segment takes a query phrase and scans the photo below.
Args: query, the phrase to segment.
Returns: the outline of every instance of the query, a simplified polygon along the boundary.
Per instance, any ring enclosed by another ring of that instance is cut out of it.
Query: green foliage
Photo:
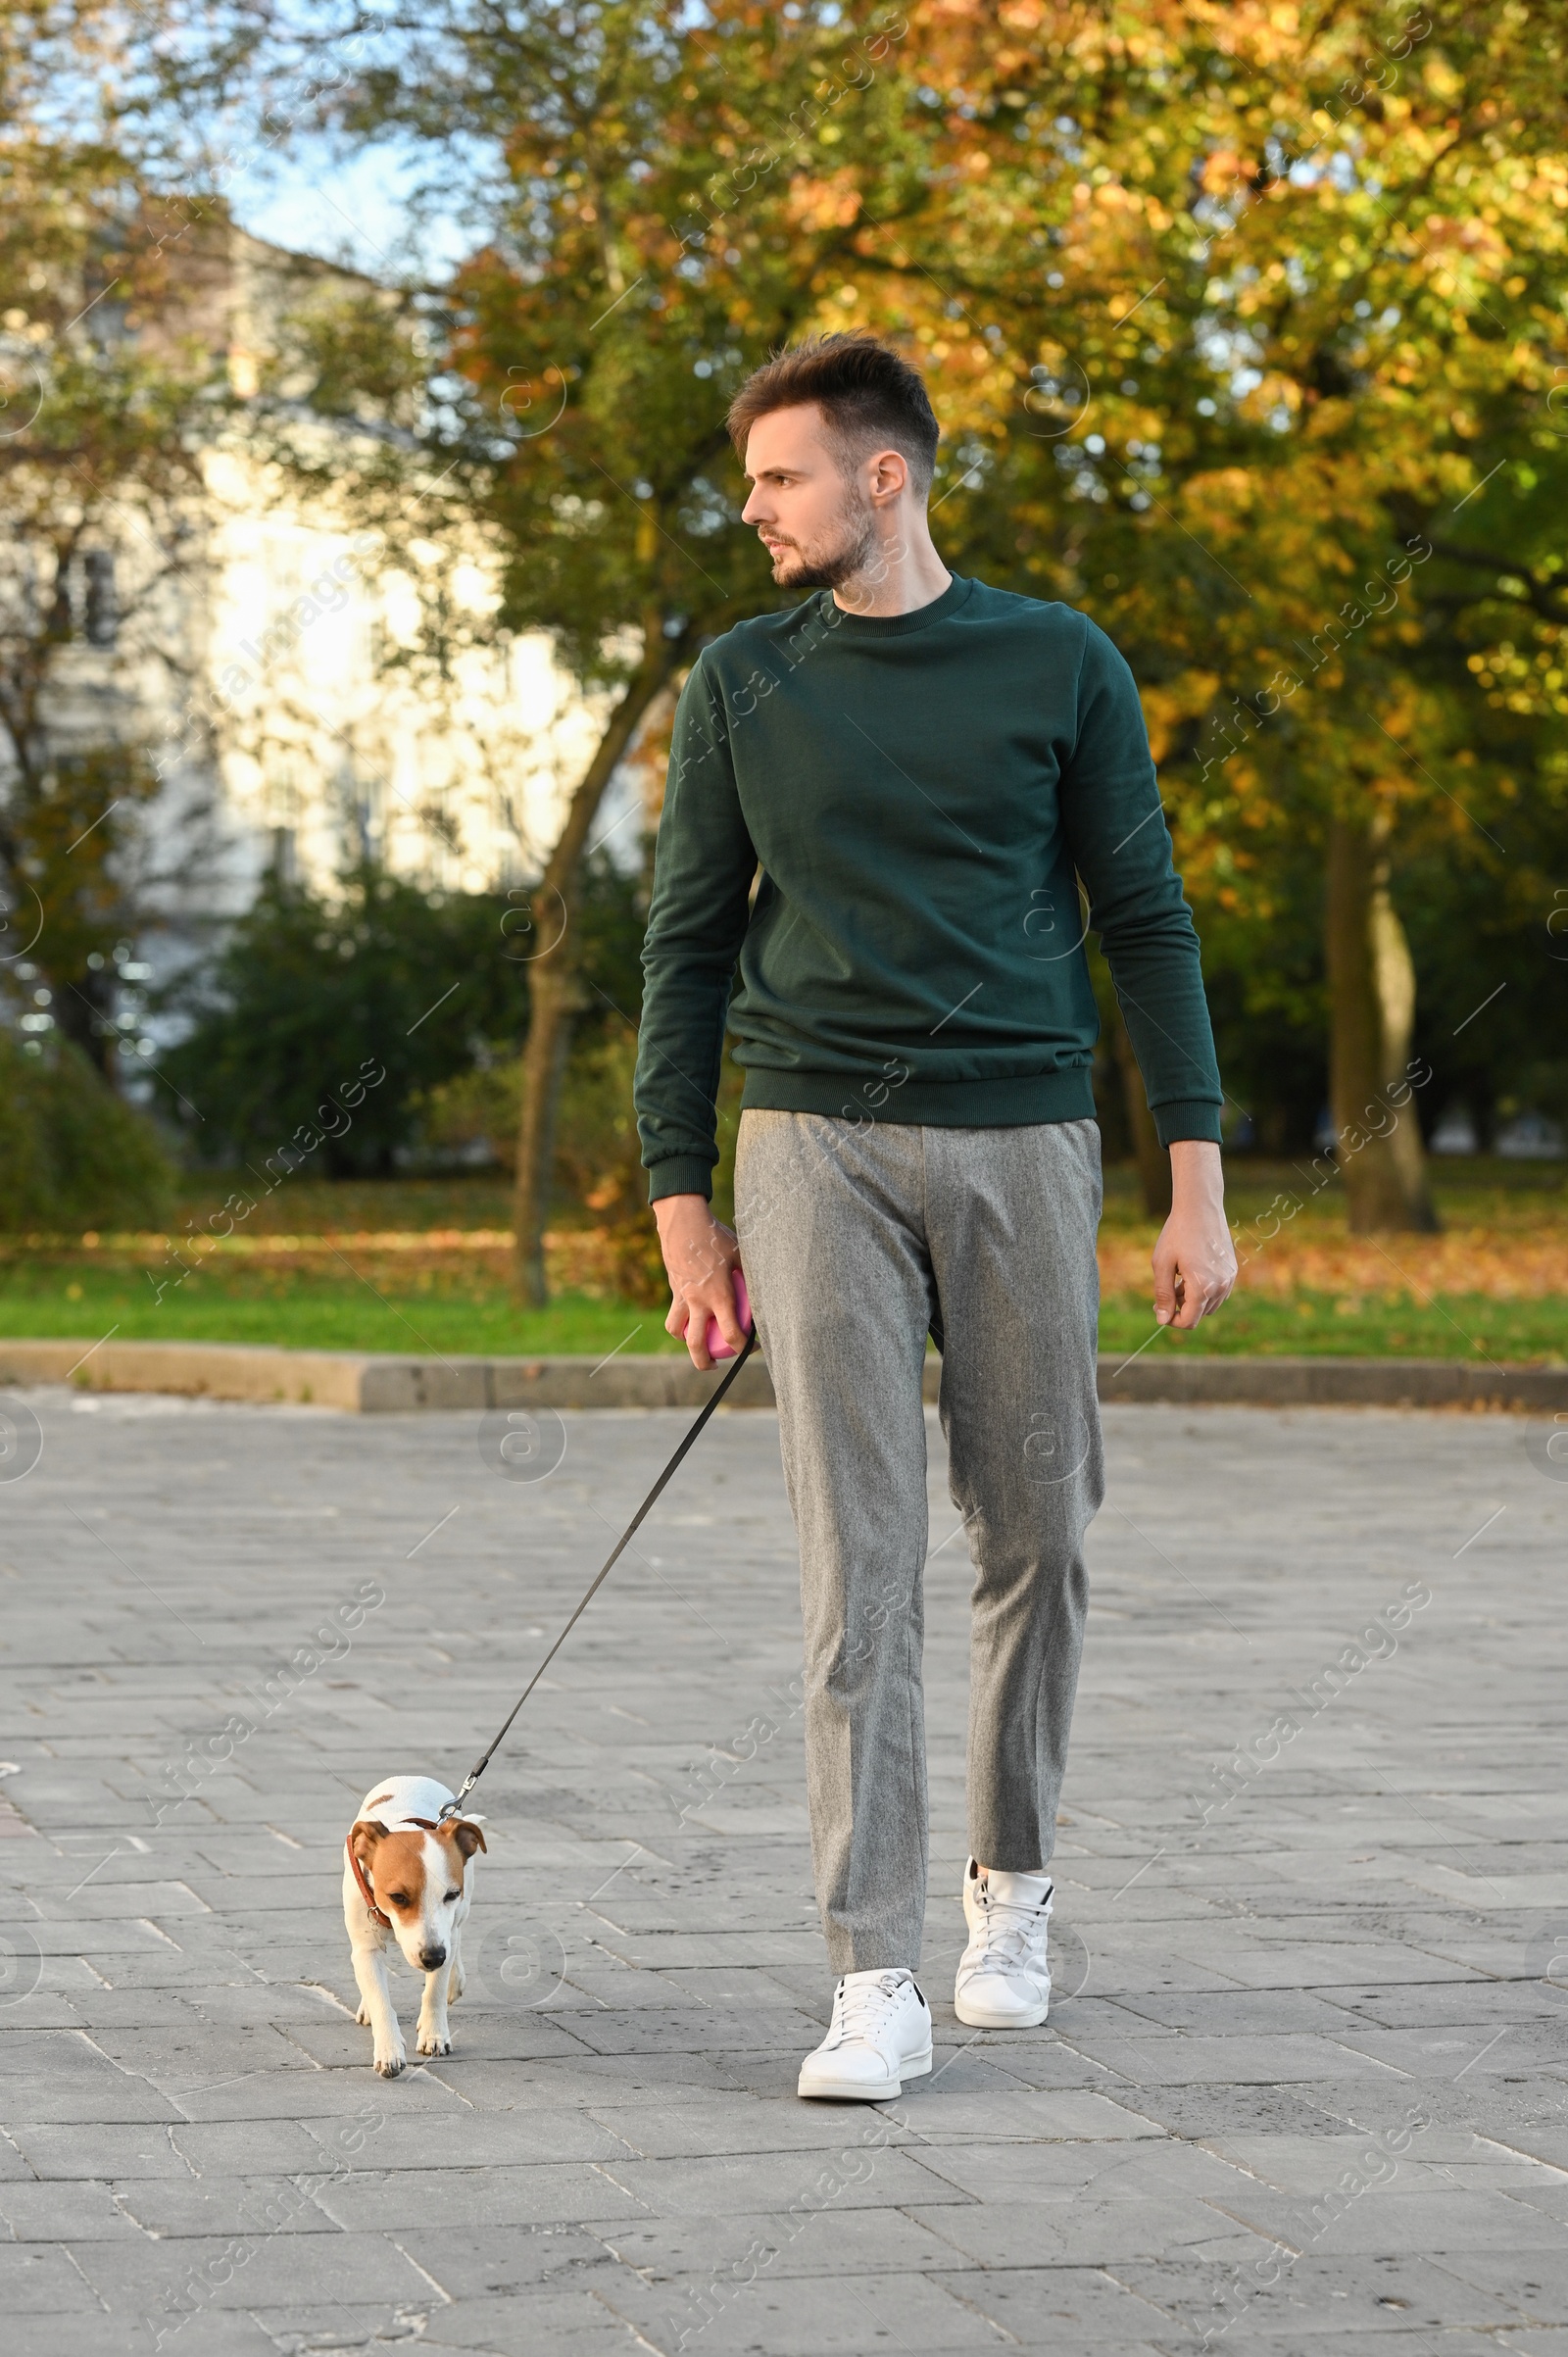
[[[527,1027],[525,934],[515,922],[526,894],[450,895],[427,891],[371,865],[351,871],[331,901],[271,879],[231,935],[215,966],[170,996],[195,1017],[189,1034],[161,1063],[192,1109],[183,1116],[195,1150],[204,1159],[256,1158],[291,1146],[333,1176],[386,1174],[398,1149],[418,1143],[454,1150],[486,1136],[504,1162],[516,1122],[515,1059]],[[583,1000],[575,1036],[586,1053],[610,1030],[631,1035],[641,1003],[639,886],[601,858],[590,861],[576,918]],[[364,1099],[344,1107],[339,1095],[366,1068]]]
[[[330,901],[272,880],[233,932],[196,1006],[193,1029],[162,1065],[194,1109],[185,1119],[204,1158],[256,1158],[293,1147],[337,1175],[385,1172],[415,1133],[414,1095],[473,1062],[490,1041],[518,1037],[524,1021],[523,967],[512,961],[502,924],[510,908],[506,896],[435,895],[367,866],[345,877],[341,898]],[[364,1098],[345,1106],[342,1100],[364,1073]]]
[[[437,1157],[452,1157],[493,1165],[510,1175],[513,1169],[521,1100],[521,1064],[515,1056],[498,1060],[487,1059],[416,1093],[413,1102],[420,1144]]]
[[[172,1168],[147,1121],[106,1087],[82,1053],[62,1039],[35,1052],[0,1030],[0,1230],[56,1233],[157,1225],[169,1211]]]
[[[869,9],[853,22],[822,0],[784,13],[770,0],[716,0],[695,19],[682,0],[586,7],[534,0],[499,12],[478,0],[431,0],[414,22],[369,21],[352,0],[324,0],[309,19],[220,0],[170,72],[193,106],[258,97],[308,65],[320,118],[357,140],[394,140],[442,209],[483,153],[485,226],[441,298],[416,294],[433,348],[421,410],[406,370],[412,345],[376,295],[358,298],[294,329],[290,368],[333,414],[411,418],[414,431],[355,448],[353,480],[279,410],[275,430],[297,476],[322,467],[398,543],[414,488],[422,535],[470,547],[476,519],[502,557],[504,625],[548,630],[581,680],[622,683],[656,655],[682,668],[706,637],[779,601],[754,538],[737,527],[743,494],[723,420],[745,373],[834,311],[867,215],[892,223],[921,207],[938,127],[911,106],[901,64],[911,26],[900,10]],[[434,569],[420,579],[427,648],[443,643],[453,627]],[[353,71],[319,82],[320,56],[353,56]]]
[[[1547,934],[1568,877],[1568,443],[1563,330],[1568,292],[1564,0],[1480,9],[1467,0],[1294,11],[1265,0],[970,8],[924,0],[901,13],[714,0],[707,7],[441,0],[394,26],[328,0],[310,19],[216,0],[210,48],[196,40],[169,72],[271,82],[324,48],[354,63],[316,103],[338,129],[423,152],[435,186],[484,151],[489,228],[451,285],[418,457],[429,530],[492,528],[504,562],[506,623],[549,629],[583,679],[623,679],[660,647],[682,668],[705,637],[777,599],[738,513],[721,417],[735,382],[771,346],[815,325],[868,325],[903,340],[922,359],[945,434],[933,509],[939,548],[959,570],[1088,609],[1129,656],[1143,689],[1179,856],[1203,935],[1228,1084],[1281,1150],[1303,1144],[1325,1094],[1322,848],[1330,821],[1382,828],[1417,970],[1418,1045],[1438,1068],[1431,1094],[1553,1096],[1551,1046],[1562,1030],[1563,933]],[[395,405],[397,377],[369,366],[384,324],[371,305],[318,356],[322,399],[358,369]]]

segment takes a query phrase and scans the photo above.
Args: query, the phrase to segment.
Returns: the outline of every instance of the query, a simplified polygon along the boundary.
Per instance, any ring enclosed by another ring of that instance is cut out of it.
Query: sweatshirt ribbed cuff
[[[1167,1149],[1173,1143],[1191,1140],[1221,1143],[1221,1106],[1204,1100],[1167,1102],[1152,1108],[1159,1144]]]
[[[662,1158],[654,1164],[649,1171],[649,1204],[666,1197],[685,1194],[699,1195],[711,1200],[711,1161],[705,1156],[676,1154]]]

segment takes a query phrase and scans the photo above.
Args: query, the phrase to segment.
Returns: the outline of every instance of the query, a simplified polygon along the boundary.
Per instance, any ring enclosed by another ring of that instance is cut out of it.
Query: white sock
[[[985,1878],[992,1898],[1002,1903],[1036,1908],[1042,1904],[1052,1890],[1052,1880],[1048,1873],[1041,1871],[1033,1873],[1000,1870],[991,1870]]]

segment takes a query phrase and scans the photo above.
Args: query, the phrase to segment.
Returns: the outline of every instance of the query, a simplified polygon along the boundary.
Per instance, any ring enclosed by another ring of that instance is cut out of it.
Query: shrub
[[[38,1056],[28,1052],[11,1035],[0,1030],[0,1228],[12,1232],[78,1233],[85,1229],[160,1226],[169,1215],[173,1171],[149,1123],[107,1087],[80,1051],[57,1036]]]
[[[216,965],[174,999],[196,1015],[190,1034],[164,1058],[164,1068],[197,1112],[189,1127],[203,1159],[287,1154],[296,1139],[323,1175],[386,1175],[414,1132],[416,1094],[466,1068],[491,1038],[517,1039],[525,1025],[524,969],[509,959],[500,922],[510,907],[504,895],[439,895],[368,867],[349,875],[333,901],[271,879],[230,936]],[[357,1075],[379,1069],[385,1076],[355,1095]],[[349,1093],[337,1115],[320,1109]]]

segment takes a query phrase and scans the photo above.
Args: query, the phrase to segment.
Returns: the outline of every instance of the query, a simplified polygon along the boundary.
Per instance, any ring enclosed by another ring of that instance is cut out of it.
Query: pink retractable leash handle
[[[710,1358],[716,1361],[733,1358],[736,1353],[723,1339],[722,1332],[716,1317],[710,1315],[706,1338],[706,1348]],[[748,1293],[743,1274],[737,1268],[733,1278],[734,1295],[738,1316],[743,1332],[750,1333],[752,1328],[752,1315]]]

